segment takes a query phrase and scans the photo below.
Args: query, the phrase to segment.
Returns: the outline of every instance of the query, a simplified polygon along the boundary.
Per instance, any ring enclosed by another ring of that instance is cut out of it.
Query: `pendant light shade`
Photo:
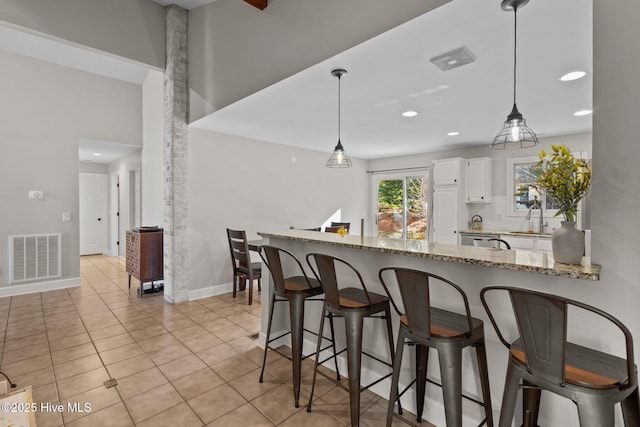
[[[326,167],[333,168],[348,168],[352,166],[352,162],[346,153],[340,139],[341,115],[341,101],[340,97],[341,93],[341,89],[340,85],[341,79],[348,72],[343,69],[335,69],[330,72],[333,76],[338,78],[338,142],[331,156],[326,163]]]
[[[517,36],[517,9],[525,6],[529,0],[503,0],[501,4],[502,9],[506,11],[514,11],[514,57],[513,80],[513,107],[504,124],[502,129],[494,139],[490,147],[493,149],[507,149],[531,147],[537,145],[538,139],[534,132],[526,125],[526,121],[518,110],[516,103],[516,94]]]

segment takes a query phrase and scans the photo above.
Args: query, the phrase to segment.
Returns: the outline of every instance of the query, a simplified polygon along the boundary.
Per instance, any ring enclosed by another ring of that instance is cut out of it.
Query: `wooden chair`
[[[632,337],[628,329],[614,317],[594,307],[562,297],[521,288],[493,286],[484,288],[480,295],[482,303],[501,341],[509,350],[509,360],[500,416],[500,427],[511,426],[519,388],[523,388],[523,416],[524,426],[537,426],[541,390],[547,390],[571,400],[576,404],[581,427],[614,427],[614,408],[616,403],[621,402],[625,426],[630,427],[640,426],[640,403],[638,394],[637,373],[634,358]],[[620,330],[625,338],[626,358],[621,358],[567,341],[567,328],[569,311],[573,315],[581,311],[590,312],[608,321]],[[488,292],[495,293],[503,292],[509,296],[515,316],[519,337],[510,343],[504,338],[487,303]]]
[[[348,231],[350,231],[350,222],[333,222],[332,220],[331,225],[331,227],[338,227],[338,228],[342,226]]]
[[[258,290],[261,290],[261,262],[251,262],[245,230],[235,230],[227,229],[228,238],[233,270],[233,297],[236,298],[236,283],[240,291],[245,288],[247,281],[249,282],[248,303],[250,306],[252,303],[253,289],[253,283],[256,278],[258,282]],[[243,286],[240,285],[240,280],[242,280]]]

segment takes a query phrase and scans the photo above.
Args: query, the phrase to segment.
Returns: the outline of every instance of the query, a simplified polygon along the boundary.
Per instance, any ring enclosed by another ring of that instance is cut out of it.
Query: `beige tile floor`
[[[320,376],[317,381],[313,411],[308,414],[304,408],[310,388],[312,364],[308,358],[303,365],[301,408],[294,408],[290,362],[273,352],[269,353],[264,383],[258,382],[263,353],[252,336],[260,331],[261,296],[254,291],[254,304],[248,307],[244,291],[234,300],[230,294],[173,305],[165,302],[161,294],[137,298],[133,289],[128,293],[124,259],[99,255],[81,257],[81,287],[13,297],[0,298],[0,336],[1,368],[20,387],[31,385],[35,403],[91,403],[91,412],[37,412],[38,427],[71,426],[216,426],[344,426],[349,424],[348,393]],[[383,426],[386,414],[386,400],[368,392],[363,395],[361,426]],[[117,387],[106,388],[103,382],[110,378],[117,379]],[[394,425],[404,425],[402,420],[394,419]]]

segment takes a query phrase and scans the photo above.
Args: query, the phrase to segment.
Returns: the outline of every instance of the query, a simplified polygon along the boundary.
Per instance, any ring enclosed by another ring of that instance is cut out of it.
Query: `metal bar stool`
[[[524,388],[523,417],[525,426],[536,426],[541,390],[547,390],[572,400],[576,404],[581,427],[614,427],[614,405],[620,401],[626,427],[640,426],[640,406],[638,394],[637,373],[634,361],[632,336],[627,328],[614,317],[594,307],[562,297],[519,288],[494,286],[485,288],[480,292],[481,299],[500,340],[509,350],[509,359],[499,423],[500,427],[511,426],[519,388]],[[623,332],[626,344],[626,359],[621,358],[567,341],[568,307],[574,307],[581,311],[591,312],[607,320]],[[520,337],[510,343],[505,340],[486,301],[487,292],[504,292],[510,297]]]
[[[263,361],[259,382],[262,384],[268,349],[292,360],[295,408],[299,407],[300,386],[301,378],[301,361],[315,353],[304,356],[302,352],[303,342],[303,332],[307,332],[318,335],[314,332],[304,328],[304,307],[306,301],[323,301],[323,299],[312,299],[312,297],[320,295],[324,292],[318,280],[308,277],[298,259],[292,253],[277,247],[264,245],[259,248],[259,254],[270,272],[273,280],[273,285],[271,295],[270,310]],[[290,322],[291,330],[274,338],[270,338],[275,302],[285,302],[289,301]],[[286,355],[275,348],[269,347],[270,343],[283,337],[291,333],[291,356]],[[294,261],[302,275],[284,278],[282,260],[289,259]],[[335,351],[333,320],[330,318],[331,339],[338,381],[340,378]]]
[[[421,422],[427,381],[440,385],[427,379],[428,352],[430,348],[435,348],[438,352],[441,373],[446,423],[447,427],[462,426],[462,396],[484,407],[485,418],[480,425],[493,426],[493,422],[483,325],[482,321],[471,316],[466,295],[461,288],[449,280],[433,274],[417,270],[399,267],[385,267],[378,272],[380,280],[400,318],[400,325],[394,361],[392,383],[387,416],[387,426],[391,425],[394,413],[393,404],[397,397],[393,393],[398,387],[404,345],[406,338],[416,345],[416,395],[417,421]],[[462,394],[462,349],[469,346],[475,347],[483,399],[480,401]],[[464,315],[433,307],[430,300],[430,289],[435,286],[452,287],[459,294],[464,305]],[[405,312],[401,312],[391,297],[387,284],[383,277],[387,271],[393,272],[400,292]],[[413,381],[403,392],[408,390]]]
[[[386,320],[387,334],[391,361],[394,355],[390,303],[390,299],[386,296],[368,291],[360,274],[352,265],[341,259],[328,255],[316,253],[307,254],[307,261],[313,272],[320,281],[325,293],[325,301],[322,312],[345,318],[346,338],[346,348],[337,353],[347,352],[348,376],[348,388],[350,399],[350,414],[352,426],[358,426],[360,413],[360,393],[392,375],[390,373],[364,387],[361,387],[361,360],[363,354],[379,362],[391,367],[391,363],[385,361],[362,350],[363,319],[369,317]],[[357,279],[361,288],[351,287],[338,289],[338,281],[336,271],[336,265],[345,266]],[[307,412],[311,412],[316,376],[318,370],[321,340],[318,339],[316,358],[312,383]],[[319,336],[322,335],[324,324],[324,314],[321,320]],[[312,258],[317,268],[317,273],[312,264]],[[382,316],[373,316],[382,312]],[[337,383],[341,387],[345,388],[343,384]]]

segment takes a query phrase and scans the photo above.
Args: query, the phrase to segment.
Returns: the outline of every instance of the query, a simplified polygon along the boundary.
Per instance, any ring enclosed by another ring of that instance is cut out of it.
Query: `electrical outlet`
[[[62,215],[62,221],[65,222],[70,222],[71,220],[71,213],[69,212],[63,212]]]
[[[30,199],[43,199],[43,195],[44,197],[43,191],[37,190],[30,190],[28,193]]]

